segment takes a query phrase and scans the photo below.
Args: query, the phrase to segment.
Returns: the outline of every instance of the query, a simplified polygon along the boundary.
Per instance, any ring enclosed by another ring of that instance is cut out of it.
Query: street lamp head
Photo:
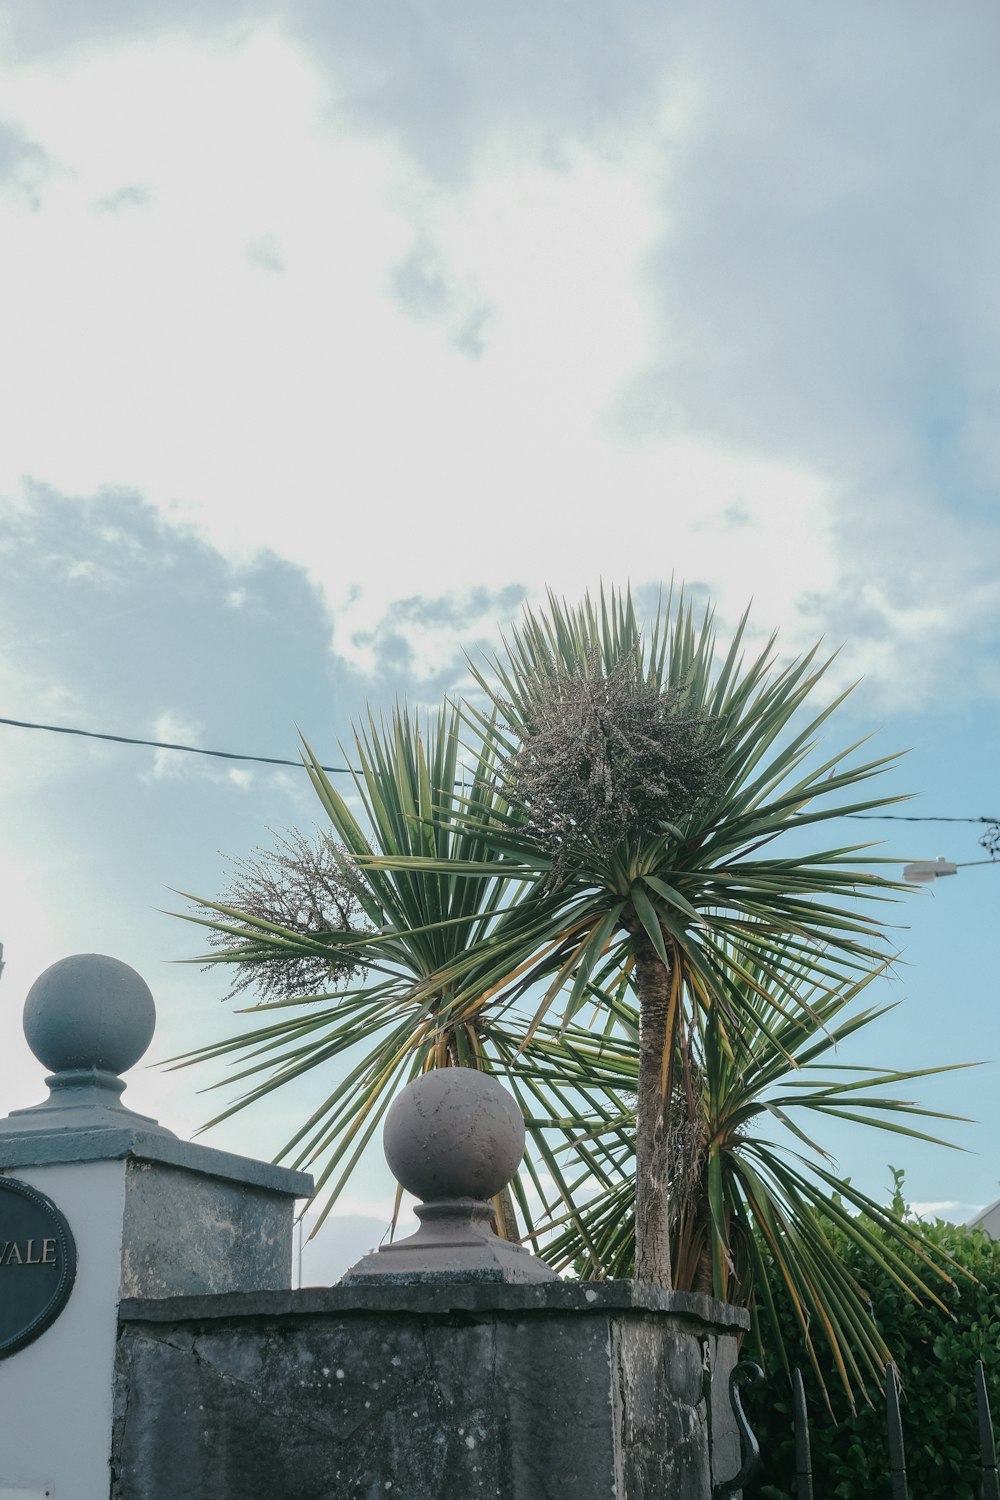
[[[932,861],[918,861],[905,866],[903,872],[903,880],[908,883],[921,884],[931,884],[939,877],[957,874],[958,866],[942,857]]]

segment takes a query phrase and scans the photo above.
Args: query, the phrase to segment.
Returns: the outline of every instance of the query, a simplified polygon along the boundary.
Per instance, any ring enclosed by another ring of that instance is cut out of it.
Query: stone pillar
[[[417,1233],[362,1259],[336,1287],[273,1295],[129,1300],[121,1303],[116,1392],[113,1500],[443,1500],[717,1500],[736,1492],[741,1451],[728,1390],[747,1313],[707,1299],[627,1282],[565,1282],[529,1252],[496,1238],[488,1202],[515,1173],[524,1148],[524,1124],[515,1102],[498,1083],[472,1070],[448,1069],[424,1075],[401,1092],[385,1119],[386,1158],[400,1183],[422,1199]]]
[[[80,955],[55,964],[34,984],[25,1004],[24,1031],[35,1056],[50,1070],[48,1101],[0,1120],[0,1496],[23,1500],[107,1500],[111,1486],[112,1389],[119,1300],[290,1289],[294,1200],[312,1193],[310,1177],[179,1140],[156,1121],[122,1106],[120,1075],[143,1056],[153,1036],[155,1009],[147,985],[129,966],[101,955]]]

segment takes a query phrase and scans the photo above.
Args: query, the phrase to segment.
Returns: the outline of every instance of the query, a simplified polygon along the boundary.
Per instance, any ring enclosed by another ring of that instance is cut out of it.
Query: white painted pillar
[[[101,955],[81,955],[52,966],[33,986],[25,1006],[25,1032],[33,1051],[52,1072],[48,1102],[0,1120],[0,1500],[109,1500],[114,1360],[119,1299],[290,1288],[294,1199],[311,1194],[309,1176],[180,1141],[155,1121],[122,1107],[120,1074],[140,1059],[151,1039],[156,1016],[147,986],[129,966]],[[55,1284],[57,1247],[41,1237],[45,1222],[29,1243],[10,1229],[26,1195],[5,1185],[12,1178],[44,1195],[66,1220],[76,1247],[76,1276],[66,1301],[49,1323],[18,1348],[22,1321],[30,1334],[35,1274]]]
[[[92,1500],[108,1500],[112,1383],[120,1277],[125,1173],[123,1160],[67,1163],[18,1169],[13,1175],[43,1192],[68,1219],[77,1247],[77,1278],[66,1305],[50,1327],[31,1343],[0,1361],[0,1497],[11,1487],[18,1499],[45,1495]]]

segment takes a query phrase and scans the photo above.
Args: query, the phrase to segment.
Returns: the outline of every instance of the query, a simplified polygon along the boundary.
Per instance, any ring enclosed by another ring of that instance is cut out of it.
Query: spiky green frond
[[[307,745],[303,757],[313,785],[356,877],[353,887],[363,915],[357,928],[318,932],[286,928],[218,903],[201,901],[190,919],[233,943],[213,949],[197,962],[267,966],[294,956],[320,961],[353,977],[335,984],[327,994],[293,995],[244,1010],[245,1024],[235,1035],[187,1053],[175,1063],[227,1062],[232,1065],[215,1087],[239,1086],[241,1094],[209,1122],[210,1126],[310,1075],[322,1078],[332,1068],[340,1075],[332,1090],[326,1082],[315,1110],[279,1152],[278,1159],[313,1169],[328,1213],[398,1090],[408,1079],[433,1066],[464,1065],[494,1071],[511,1083],[516,1078],[523,1026],[495,1000],[497,970],[492,933],[517,898],[517,873],[502,868],[484,831],[502,825],[507,809],[493,777],[494,746],[486,739],[466,765],[457,710],[445,709],[427,729],[401,706],[387,722],[371,718],[356,738],[356,791],[363,808],[360,820],[330,781]],[[570,1202],[562,1168],[546,1135],[526,1164],[527,1184],[545,1170]],[[398,859],[434,859],[438,868],[381,868],[370,861],[375,854]],[[514,1189],[526,1214],[533,1200],[527,1186]],[[499,970],[509,978],[507,948]]]
[[[877,1130],[948,1144],[921,1127],[921,1121],[954,1120],[898,1093],[912,1081],[950,1069],[899,1070],[831,1064],[827,1055],[894,1007],[858,1003],[871,977],[833,989],[814,984],[805,968],[799,968],[797,1001],[767,1029],[747,1025],[750,1015],[765,1016],[768,1003],[750,986],[741,1015],[748,1034],[735,1046],[731,1026],[717,1008],[698,1012],[685,1064],[697,1090],[698,1168],[687,1183],[678,1180],[674,1203],[673,1254],[675,1285],[750,1305],[756,1317],[770,1319],[777,1348],[782,1349],[780,1327],[768,1300],[765,1257],[784,1283],[819,1379],[818,1343],[826,1343],[850,1401],[876,1387],[891,1353],[874,1320],[863,1288],[845,1271],[834,1243],[834,1229],[846,1234],[915,1301],[936,1301],[955,1269],[923,1234],[919,1224],[905,1222],[839,1175],[823,1148],[823,1122],[832,1115]],[[619,1024],[597,1036],[583,1027],[547,1028],[537,1037],[531,1065],[542,1080],[551,1073],[599,1084],[600,1108],[578,1116],[577,1152],[584,1148],[601,1167],[572,1223],[552,1208],[556,1231],[546,1244],[545,1256],[557,1267],[575,1266],[584,1276],[630,1276],[634,1259],[632,1105],[638,1076],[637,1017],[619,1002]],[[766,990],[769,976],[757,971],[757,985]],[[610,1099],[623,1104],[618,1115],[609,1112]],[[917,1257],[920,1273],[899,1252]]]

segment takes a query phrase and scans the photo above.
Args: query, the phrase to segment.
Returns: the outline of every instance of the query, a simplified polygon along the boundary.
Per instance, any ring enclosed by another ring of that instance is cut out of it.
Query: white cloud
[[[761,628],[781,623],[785,646],[856,637],[843,668],[894,684],[901,703],[935,691],[971,624],[991,632],[997,619],[996,584],[979,574],[995,535],[985,520],[975,558],[935,532],[942,504],[921,472],[909,492],[888,473],[908,448],[903,407],[890,402],[893,374],[910,344],[896,303],[889,323],[856,317],[841,338],[837,310],[813,300],[781,242],[767,249],[768,226],[824,224],[882,189],[863,175],[849,142],[826,145],[801,87],[768,100],[692,25],[680,69],[661,66],[662,100],[597,130],[545,135],[502,117],[470,135],[465,173],[432,178],[395,134],[351,120],[347,78],[272,27],[216,38],[122,44],[3,72],[6,104],[27,137],[55,164],[34,211],[13,199],[0,205],[5,261],[0,316],[17,359],[0,363],[0,398],[16,440],[0,456],[0,488],[13,494],[26,474],[78,495],[128,485],[237,561],[267,547],[305,568],[328,602],[335,652],[359,670],[372,674],[386,651],[405,650],[414,681],[454,668],[470,639],[491,639],[518,593],[537,598],[545,583],[572,596],[603,579],[640,585],[676,576],[710,588],[727,624],[753,595]],[[816,128],[765,170],[766,150],[790,119]],[[865,258],[814,237],[839,286]],[[858,305],[869,304],[892,267],[880,255]],[[719,90],[732,87],[745,115],[719,119]],[[859,491],[862,474],[875,473],[880,507]],[[798,56],[799,32],[767,65]],[[404,606],[415,597],[450,607],[418,613]],[[929,524],[911,525],[916,496]],[[878,370],[865,379],[873,340]]]
[[[216,768],[210,768],[199,759],[182,750],[162,748],[155,748],[152,754],[152,766],[150,771],[141,773],[141,780],[157,781],[180,778],[198,774],[211,774]],[[200,737],[199,727],[193,722],[176,716],[168,710],[157,716],[149,738],[171,744],[197,745]]]
[[[228,765],[224,759],[190,752],[200,750],[213,750],[217,747],[207,744],[203,728],[195,721],[165,711],[156,717],[149,739],[164,742],[164,746],[153,749],[151,769],[139,772],[139,780],[148,783],[197,778],[229,787],[246,794],[255,788],[257,780],[254,770],[249,767]],[[273,787],[281,786],[282,782],[275,777],[270,779]],[[165,748],[171,745],[192,747],[188,749]]]
[[[978,1213],[982,1211],[983,1206],[951,1199],[914,1203],[909,1206],[909,1216],[919,1219],[927,1220],[941,1218],[954,1223],[966,1223]]]
[[[395,1209],[395,1193],[385,1191],[384,1181],[373,1181],[369,1192],[355,1190],[343,1193],[338,1199],[334,1212],[339,1217],[354,1216],[369,1217],[382,1222],[387,1227],[391,1222]],[[413,1210],[416,1200],[404,1192],[400,1206],[396,1232],[398,1237],[414,1232],[419,1225]],[[322,1200],[305,1212],[304,1220],[306,1235],[310,1234],[319,1218],[323,1205]],[[390,1180],[386,1172],[380,1176]]]
[[[52,900],[59,883],[58,859],[36,857],[8,832],[5,850],[0,856],[0,889],[3,893],[0,934],[4,949],[4,970],[0,981],[3,1003],[0,1012],[0,1092],[4,1112],[42,1102],[46,1093],[43,1082],[44,1070],[31,1056],[21,1030],[22,999],[43,969],[66,953],[63,915]]]
[[[76,768],[98,766],[107,758],[107,746],[84,737],[44,733],[11,725],[0,726],[0,781],[6,794],[22,807],[41,797],[54,780],[71,776]],[[21,662],[13,651],[0,662],[0,698],[5,718],[29,724],[43,723],[58,726],[81,726],[87,706],[71,684],[43,676],[36,668],[30,654],[25,650],[26,661]]]
[[[326,132],[317,77],[298,53],[265,32],[237,51],[206,55],[178,44],[89,57],[54,82],[32,75],[13,76],[11,100],[68,170],[36,216],[8,214],[9,291],[4,317],[25,358],[0,372],[1,394],[20,441],[7,457],[6,487],[27,471],[77,494],[111,482],[134,487],[237,559],[266,545],[306,567],[329,599],[337,651],[360,667],[373,666],[370,638],[400,598],[462,596],[470,587],[577,590],[598,577],[660,579],[677,569],[740,601],[755,591],[775,617],[788,616],[796,591],[782,548],[795,547],[797,575],[826,576],[825,486],[793,466],[692,438],[637,443],[616,429],[613,407],[624,382],[648,352],[649,326],[639,272],[658,225],[649,149],[573,152],[556,167],[493,153],[467,187],[450,193],[420,177],[391,146]],[[414,321],[395,299],[392,278],[420,244],[430,244],[450,287],[443,321]],[[456,657],[455,634],[407,622],[416,676]],[[147,175],[150,199],[128,215],[92,214],[94,195]],[[243,253],[264,234],[279,237],[288,274],[263,281]],[[479,304],[490,311],[476,333],[482,352],[472,361],[459,336]],[[736,502],[750,509],[754,524],[737,540],[724,514]],[[461,629],[494,633],[490,606]],[[179,125],[165,105],[181,89],[187,104]],[[263,118],[258,103],[264,87],[273,107]]]

